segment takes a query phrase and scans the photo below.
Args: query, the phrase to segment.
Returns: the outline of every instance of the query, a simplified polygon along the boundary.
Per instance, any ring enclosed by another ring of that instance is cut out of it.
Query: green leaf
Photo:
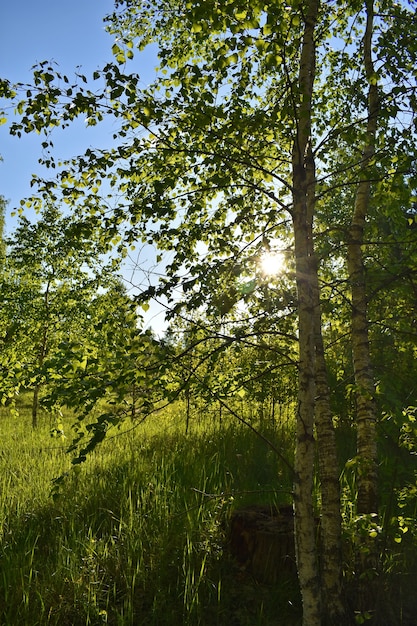
[[[240,10],[235,12],[235,15],[236,19],[241,20],[243,20],[242,21],[246,19],[248,13],[247,10],[243,9]]]

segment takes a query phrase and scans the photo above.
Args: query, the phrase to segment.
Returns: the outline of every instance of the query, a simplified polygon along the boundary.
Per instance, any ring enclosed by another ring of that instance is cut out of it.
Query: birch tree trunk
[[[323,615],[323,623],[329,626],[346,624],[351,623],[346,607],[342,582],[342,570],[341,529],[342,525],[340,495],[339,468],[333,419],[330,403],[330,395],[321,327],[321,317],[319,308],[315,313],[316,339],[316,398],[315,417],[318,446],[318,451],[321,497],[321,564]]]
[[[298,573],[303,602],[303,624],[310,626],[320,625],[320,608],[319,575],[316,548],[316,537],[312,496],[315,449],[314,431],[315,375],[314,308],[311,283],[311,266],[308,248],[309,239],[305,226],[300,219],[294,218],[294,225],[299,319],[299,370],[295,470],[294,491],[295,525],[296,552]]]
[[[312,496],[315,448],[314,431],[315,387],[315,342],[314,323],[315,301],[315,268],[312,233],[313,206],[308,201],[307,159],[310,153],[311,131],[311,107],[315,68],[315,50],[314,35],[319,5],[319,0],[310,0],[307,4],[303,39],[302,43],[297,96],[298,104],[297,118],[298,122],[297,132],[294,140],[292,157],[293,197],[293,220],[299,324],[299,371],[294,492],[296,558],[303,605],[303,626],[319,626],[321,622],[321,604],[315,528]]]
[[[316,180],[314,156],[311,143],[311,110],[315,70],[315,49],[314,34],[319,8],[319,0],[310,0],[307,8],[300,60],[298,93],[299,99],[297,134],[293,146],[293,223],[295,244],[296,270],[299,313],[299,377],[294,497],[297,565],[303,601],[303,625],[310,626],[317,624],[340,624],[347,623],[342,590],[341,526],[339,479],[335,435],[333,426],[322,333],[317,259],[314,251],[313,226]],[[316,537],[312,497],[315,448],[314,426],[317,431],[322,505],[321,518],[321,549],[322,579],[318,568]]]
[[[330,393],[323,338],[317,256],[313,250],[314,271],[313,276],[315,355],[315,376],[316,382],[315,405],[315,424],[317,436],[321,502],[320,560],[321,564],[322,623],[330,626],[351,623],[347,615],[342,588],[342,569],[341,530],[342,524],[341,513],[339,471],[336,442],[330,399]],[[309,214],[314,215],[316,179],[314,156],[310,147],[306,167]]]
[[[357,188],[354,209],[349,231],[347,260],[352,304],[351,333],[356,395],[358,476],[358,489],[357,514],[377,513],[378,500],[377,493],[377,457],[375,388],[373,371],[370,352],[368,314],[365,273],[362,249],[364,242],[364,232],[370,197],[370,183],[368,169],[375,150],[375,140],[377,128],[378,104],[378,90],[372,58],[373,0],[366,0],[367,20],[364,42],[364,62],[366,77],[369,83],[368,98],[368,118],[366,136],[366,144],[363,151],[362,166],[362,179]]]

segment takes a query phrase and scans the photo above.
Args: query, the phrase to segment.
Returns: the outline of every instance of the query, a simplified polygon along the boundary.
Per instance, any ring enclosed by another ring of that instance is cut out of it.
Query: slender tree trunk
[[[327,626],[339,625],[351,623],[346,606],[342,582],[342,567],[341,530],[342,526],[340,497],[339,468],[334,427],[330,401],[330,396],[321,327],[321,317],[319,309],[315,316],[316,330],[316,405],[315,416],[318,445],[318,451],[321,497],[321,571],[322,579],[323,623]]]
[[[311,139],[311,105],[315,68],[315,54],[314,33],[319,7],[319,0],[310,0],[306,9],[305,25],[301,52],[297,98],[297,133],[294,140],[292,159],[293,207],[293,220],[299,324],[299,367],[294,492],[296,558],[303,605],[303,626],[319,626],[321,622],[321,600],[313,504],[312,498],[315,450],[314,427],[315,393],[315,330],[314,326],[315,296],[314,290],[316,269],[314,259],[312,233],[312,207],[308,202],[308,183],[306,169],[306,162]]]
[[[357,188],[354,209],[349,232],[348,249],[347,257],[352,306],[351,332],[356,395],[357,441],[358,471],[358,489],[357,512],[361,514],[377,513],[378,500],[377,493],[377,457],[375,387],[370,351],[368,313],[365,272],[362,249],[366,219],[369,208],[370,184],[368,169],[375,150],[375,140],[377,127],[378,105],[378,91],[372,59],[373,0],[366,0],[367,22],[364,40],[364,61],[366,76],[369,82],[368,101],[368,117],[366,143],[363,153],[362,179]]]
[[[45,288],[44,299],[45,318],[42,333],[41,343],[39,347],[38,360],[37,365],[39,374],[44,364],[48,349],[49,321],[48,322],[49,314],[49,298],[51,283],[49,279]],[[32,428],[36,429],[38,425],[38,417],[39,393],[42,385],[38,382],[35,384],[32,401]]]
[[[137,392],[137,388],[135,384],[133,384],[131,393],[132,397],[131,414],[131,419],[133,422],[136,418],[136,408]]]
[[[39,394],[41,387],[41,383],[37,382],[34,387],[32,401],[32,428],[36,429],[38,425],[38,416],[39,398]],[[48,331],[46,325],[43,330],[42,338],[42,342],[40,346],[40,351],[38,357],[38,371],[39,373],[44,364],[47,351],[47,345]]]
[[[294,496],[296,553],[299,579],[303,602],[303,625],[308,626],[318,626],[321,622],[320,616],[321,612],[319,577],[316,544],[316,537],[312,495],[315,451],[314,428],[315,393],[315,371],[314,310],[311,283],[312,282],[310,256],[307,251],[308,238],[305,226],[298,220],[294,220],[294,225],[299,321],[299,373],[295,465]]]
[[[293,148],[293,219],[299,316],[299,377],[294,497],[297,564],[303,601],[303,625],[308,626],[325,623],[330,625],[347,623],[342,591],[341,524],[339,478],[335,437],[330,406],[330,398],[321,327],[320,296],[317,261],[314,250],[313,235],[313,221],[315,209],[315,189],[316,181],[314,157],[311,142],[311,107],[315,70],[315,52],[314,33],[319,7],[319,0],[310,0],[306,13],[304,34],[301,53],[299,79],[298,129]],[[314,515],[312,497],[315,448],[314,425],[317,431],[322,505],[321,526],[322,543],[321,548],[322,580],[319,575]]]
[[[313,250],[314,273],[313,277],[314,295],[315,373],[316,378],[315,423],[317,436],[321,501],[321,522],[320,545],[322,606],[322,623],[329,626],[345,624],[351,621],[347,613],[342,586],[342,557],[341,542],[342,528],[339,475],[336,441],[330,399],[330,393],[323,338],[317,258]],[[306,162],[306,171],[308,191],[307,201],[309,215],[314,215],[316,178],[314,155],[311,146],[309,146]]]
[[[36,384],[33,391],[32,402],[32,409],[31,413],[32,417],[32,429],[36,429],[38,425],[38,415],[39,395],[40,385]]]
[[[320,297],[317,257],[312,242],[310,253],[312,300],[312,316],[314,341],[314,361],[315,391],[314,404],[315,426],[317,435],[321,500],[321,524],[320,559],[321,565],[322,623],[331,626],[336,623],[340,625],[349,621],[345,607],[342,589],[341,521],[339,473],[335,435],[330,400],[330,394],[322,332]],[[313,152],[308,145],[305,160],[305,166],[307,189],[307,214],[311,226],[315,205],[315,168]],[[313,235],[311,231],[311,240],[313,243]]]
[[[185,434],[188,434],[189,430],[190,419],[191,407],[190,390],[186,389],[185,393],[186,399],[186,423]]]

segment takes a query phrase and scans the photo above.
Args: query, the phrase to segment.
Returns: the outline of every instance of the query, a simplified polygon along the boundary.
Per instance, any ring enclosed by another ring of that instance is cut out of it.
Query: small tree
[[[47,357],[51,355],[63,339],[77,335],[85,335],[88,325],[88,306],[101,284],[105,284],[107,279],[102,258],[103,249],[98,243],[81,236],[74,236],[74,226],[71,219],[62,215],[54,205],[47,205],[36,222],[31,222],[22,215],[16,230],[8,240],[7,261],[7,271],[4,285],[9,294],[6,310],[12,332],[13,351],[18,345],[20,366],[24,363],[24,374],[20,385],[33,390],[32,411],[32,424],[35,429],[38,423],[39,392],[45,381],[44,365]]]

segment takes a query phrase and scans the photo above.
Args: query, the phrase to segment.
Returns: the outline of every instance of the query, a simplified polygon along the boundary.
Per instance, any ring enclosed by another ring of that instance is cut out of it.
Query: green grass
[[[225,525],[231,509],[242,504],[289,502],[291,479],[285,467],[263,442],[244,427],[224,420],[221,429],[215,423],[191,425],[191,432],[185,437],[183,420],[172,411],[153,418],[129,432],[115,431],[86,463],[72,470],[55,501],[50,497],[51,479],[69,469],[70,460],[64,451],[66,443],[50,437],[49,417],[41,417],[41,427],[32,433],[29,416],[23,410],[20,418],[11,418],[3,408],[0,418],[1,453],[0,458],[1,493],[0,596],[0,622],[2,626],[114,624],[119,625],[240,625],[298,624],[300,618],[297,588],[282,585],[274,591],[242,575],[231,560],[225,548]],[[279,434],[270,429],[268,435],[278,447],[291,451],[292,433],[281,428]]]
[[[226,528],[232,509],[250,504],[285,504],[291,502],[291,477],[285,463],[245,426],[223,418],[222,423],[199,414],[185,435],[185,417],[180,405],[139,424],[126,423],[122,432],[115,429],[83,465],[71,468],[70,456],[64,451],[71,440],[70,416],[63,419],[68,441],[50,437],[52,423],[47,415],[40,415],[40,428],[32,431],[29,407],[23,404],[19,418],[12,417],[6,408],[0,409],[0,626],[77,626],[107,624],[121,626],[201,626],[297,626],[302,620],[297,582],[282,579],[276,586],[261,585],[235,565],[227,550]],[[381,554],[377,578],[370,572],[378,607],[377,625],[413,625],[416,607],[414,585],[417,568],[417,536],[414,467],[403,478],[404,469],[388,478],[380,489],[386,501],[375,533]],[[346,551],[346,584],[355,596],[355,545],[367,529],[367,521],[356,516],[354,504],[356,489],[354,466],[347,465],[342,475],[342,494]],[[290,421],[273,427],[264,423],[263,432],[284,455],[292,457],[293,435]],[[52,479],[71,469],[56,500],[51,497]],[[345,433],[341,433],[340,456],[348,459],[353,448]],[[401,483],[393,482],[401,474]]]

